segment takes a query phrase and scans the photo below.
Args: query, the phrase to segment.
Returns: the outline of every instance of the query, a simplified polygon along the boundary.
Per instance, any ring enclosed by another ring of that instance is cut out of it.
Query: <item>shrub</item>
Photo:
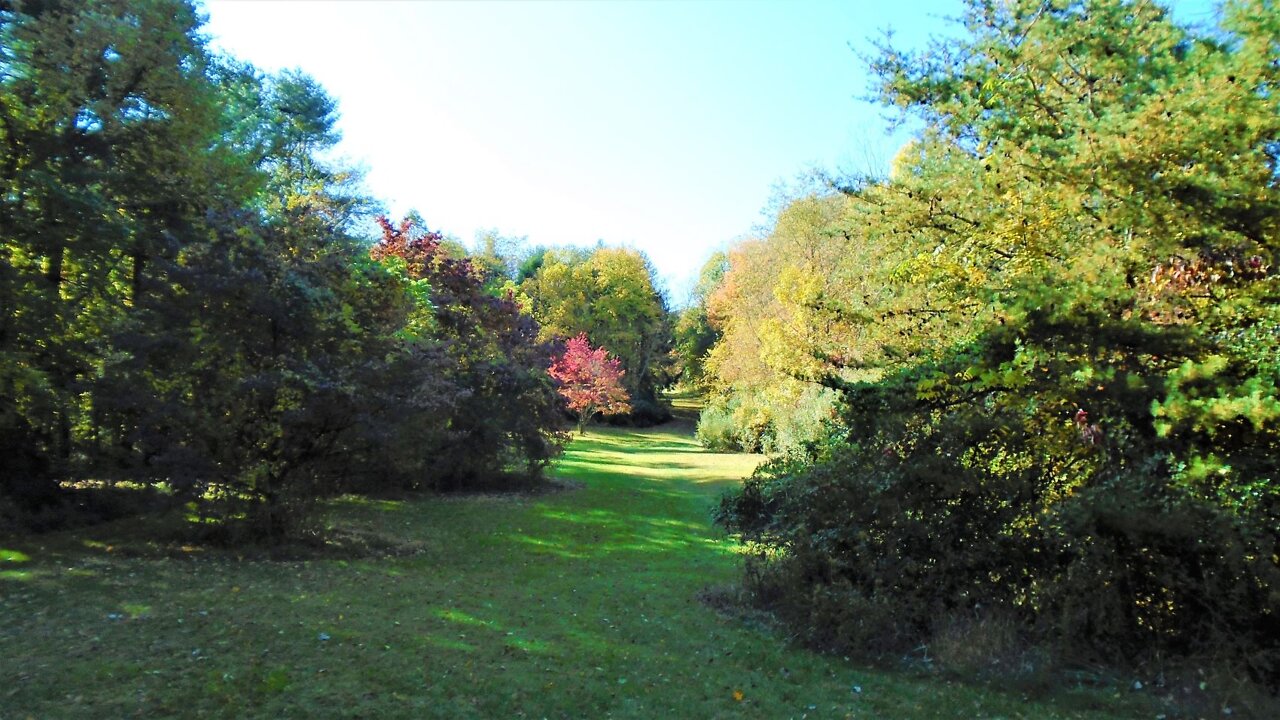
[[[1079,444],[1076,460],[1030,462],[1053,445],[1034,426],[1005,412],[974,412],[971,408],[926,420],[888,447],[883,433],[829,448],[818,462],[777,462],[766,466],[720,504],[719,520],[734,532],[768,550],[775,559],[749,572],[747,580],[805,635],[820,644],[875,657],[921,645],[950,644],[954,662],[971,667],[978,661],[958,655],[962,630],[953,618],[978,617],[1009,634],[992,663],[1044,665],[1019,649],[1033,647],[1075,662],[1140,663],[1172,658],[1241,668],[1253,678],[1274,685],[1280,677],[1280,620],[1275,611],[1280,582],[1277,562],[1280,503],[1245,517],[1179,485],[1165,454],[1131,455],[1114,446],[1105,454]],[[1073,454],[1068,434],[1058,452]]]
[[[723,452],[741,449],[736,434],[736,429],[730,412],[723,408],[715,405],[708,405],[700,414],[697,425],[696,434],[698,441],[706,448],[715,451]]]

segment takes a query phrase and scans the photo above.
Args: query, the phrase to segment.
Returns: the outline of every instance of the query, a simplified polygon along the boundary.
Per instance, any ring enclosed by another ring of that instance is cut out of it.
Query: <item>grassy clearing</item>
[[[396,501],[345,499],[332,504],[331,521],[349,537],[376,537],[390,551],[289,561],[244,559],[195,547],[149,547],[126,523],[0,545],[0,717],[358,717],[1007,718],[1144,717],[1136,698],[1081,692],[1040,700],[927,678],[871,671],[792,647],[766,628],[720,615],[697,598],[703,588],[731,583],[739,571],[734,545],[708,525],[709,510],[720,490],[750,472],[758,458],[701,452],[683,425],[653,431],[597,430],[575,441],[557,469],[560,478],[577,489],[532,496],[492,496]]]

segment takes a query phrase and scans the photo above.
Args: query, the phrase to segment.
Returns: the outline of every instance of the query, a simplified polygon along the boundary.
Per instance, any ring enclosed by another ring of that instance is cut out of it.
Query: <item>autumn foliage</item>
[[[412,467],[430,466],[429,479],[413,483],[444,489],[471,487],[509,473],[535,478],[559,449],[559,437],[552,429],[558,422],[558,401],[545,369],[552,358],[552,344],[538,341],[539,327],[531,317],[523,313],[511,296],[498,297],[484,289],[484,272],[468,258],[452,258],[442,249],[440,233],[417,230],[409,220],[396,224],[379,217],[382,236],[370,252],[373,258],[401,271],[405,279],[426,295],[418,301],[418,318],[409,322],[402,335],[411,345],[443,355],[436,371],[452,400],[446,409],[429,412],[434,420],[447,419],[443,427],[435,428],[427,421],[414,444],[430,448],[429,456],[408,465]],[[432,384],[430,392],[439,393],[441,384]]]
[[[1280,276],[1274,269],[1280,253],[1280,16],[1272,2],[1224,2],[1216,30],[1183,27],[1159,4],[1116,0],[969,2],[961,36],[912,51],[885,44],[872,55],[873,92],[921,128],[883,177],[850,178],[784,206],[767,236],[731,249],[723,280],[706,298],[705,314],[719,338],[703,360],[704,383],[712,392],[698,432],[705,442],[777,452],[780,457],[725,500],[720,519],[761,550],[746,576],[753,592],[817,645],[894,661],[925,647],[942,663],[982,665],[1006,678],[1012,669],[1098,663],[1218,671],[1280,688]],[[1003,648],[963,654],[1009,628]]]
[[[629,396],[621,381],[624,374],[619,358],[611,358],[604,347],[592,348],[585,334],[580,334],[567,342],[565,352],[556,358],[547,372],[560,384],[559,392],[565,399],[570,410],[577,414],[579,433],[585,433],[585,425],[597,414],[610,415],[630,412]]]

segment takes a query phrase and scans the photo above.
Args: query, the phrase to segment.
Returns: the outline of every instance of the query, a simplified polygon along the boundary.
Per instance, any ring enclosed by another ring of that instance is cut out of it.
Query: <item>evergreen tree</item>
[[[828,631],[850,613],[878,617],[878,638],[917,643],[963,612],[1016,620],[1027,633],[1071,656],[1115,660],[1206,651],[1231,660],[1272,684],[1280,664],[1274,597],[1280,585],[1280,502],[1275,318],[1280,207],[1275,147],[1280,128],[1277,9],[1269,2],[1228,3],[1217,32],[1201,35],[1175,24],[1158,4],[1111,1],[969,3],[963,41],[941,41],[914,53],[884,45],[871,60],[883,101],[919,118],[925,127],[883,182],[849,183],[845,213],[827,225],[848,240],[844,267],[863,267],[843,285],[823,287],[802,276],[793,287],[809,322],[826,322],[844,347],[809,347],[821,383],[840,393],[842,429],[813,459],[775,466],[724,505],[730,524],[783,550],[776,577],[805,578],[797,592],[814,632]]]

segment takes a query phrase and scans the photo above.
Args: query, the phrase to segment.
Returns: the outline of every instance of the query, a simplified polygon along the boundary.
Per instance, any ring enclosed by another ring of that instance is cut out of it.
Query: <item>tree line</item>
[[[1189,659],[1276,687],[1280,674],[1280,288],[1275,268],[1280,236],[1280,8],[1265,0],[1227,2],[1211,28],[1180,25],[1158,4],[1120,0],[994,3],[971,0],[952,37],[912,51],[885,41],[866,57],[880,101],[920,129],[884,176],[841,178],[784,206],[767,234],[735,246],[707,265],[699,301],[677,323],[678,350],[712,398],[698,428],[706,444],[773,451],[778,458],[722,502],[720,520],[762,550],[749,564],[748,586],[807,638],[846,653],[901,658],[924,646],[1001,674],[1036,665]]]
[[[648,413],[631,421],[661,419],[655,387],[665,382],[669,336],[666,302],[642,253],[622,247],[576,252],[522,248],[490,233],[471,250],[426,228],[420,217],[399,223],[378,217],[379,203],[364,190],[359,173],[335,160],[337,104],[313,79],[298,71],[268,73],[208,49],[194,5],[176,0],[0,1],[0,459],[0,520],[27,528],[54,527],[73,521],[86,503],[98,514],[114,512],[106,490],[141,487],[165,505],[186,504],[192,516],[238,537],[283,538],[308,528],[317,500],[337,492],[469,488],[536,478],[561,448],[566,407],[548,370],[566,338],[583,332],[621,358],[631,393]]]

